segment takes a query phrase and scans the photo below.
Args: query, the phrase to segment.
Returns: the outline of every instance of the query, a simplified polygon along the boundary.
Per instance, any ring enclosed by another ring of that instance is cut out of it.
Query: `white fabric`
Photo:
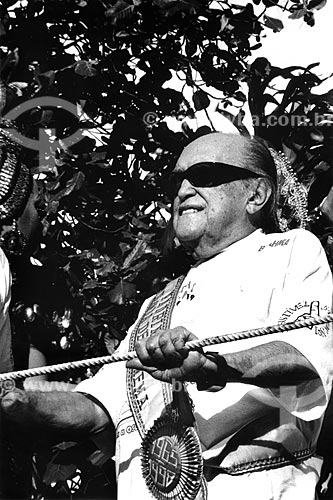
[[[179,293],[172,317],[171,327],[182,325],[201,338],[291,321],[307,315],[325,315],[332,310],[332,278],[324,252],[317,238],[307,231],[298,229],[284,233],[265,235],[259,230],[232,245],[215,257],[192,268],[187,275]],[[217,393],[198,392],[195,385],[189,384],[188,389],[194,403],[197,422],[205,460],[214,459],[224,448],[229,439],[247,422],[247,411],[263,402],[273,406],[280,405],[290,422],[296,421],[306,438],[314,440],[319,430],[321,417],[329,396],[332,378],[332,329],[327,325],[213,346],[210,350],[224,353],[240,351],[262,344],[278,340],[288,343],[296,348],[309,360],[319,373],[322,384],[304,384],[297,392],[293,387],[285,388],[280,393],[232,382]],[[140,464],[140,437],[136,429],[126,397],[126,372],[124,362],[103,367],[96,376],[81,383],[76,390],[90,394],[99,400],[108,411],[117,431],[116,457],[118,472],[118,499],[123,500],[134,498],[141,500],[151,499],[141,475]],[[313,500],[321,462],[318,458],[311,458],[296,466],[290,466],[238,476],[220,474],[208,484],[208,500],[218,500],[223,497],[239,500]],[[122,354],[128,350],[126,339],[117,351]],[[147,305],[148,300],[143,306],[139,318]]]
[[[0,373],[5,372],[12,371],[13,367],[12,351],[11,346],[11,330],[10,325],[9,312],[11,281],[11,276],[9,268],[9,263],[4,253],[0,248],[0,326]]]

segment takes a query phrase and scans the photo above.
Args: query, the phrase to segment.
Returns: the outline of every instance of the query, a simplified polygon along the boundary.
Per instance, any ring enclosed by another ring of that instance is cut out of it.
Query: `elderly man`
[[[88,432],[98,434],[110,424],[115,430],[119,499],[204,499],[215,500],[225,497],[240,500],[313,500],[321,462],[315,455],[316,442],[331,386],[332,332],[327,325],[216,345],[213,352],[205,350],[190,351],[185,347],[188,341],[320,315],[330,313],[332,304],[332,280],[326,257],[316,237],[301,228],[282,233],[278,232],[275,203],[277,179],[274,161],[267,147],[257,140],[238,136],[213,133],[197,139],[185,148],[176,165],[171,180],[174,193],[173,220],[175,236],[195,257],[196,263],[185,276],[170,283],[158,294],[143,305],[136,323],[119,349],[120,354],[136,349],[138,358],[132,361],[105,366],[92,378],[79,384],[75,393],[23,394],[18,391],[4,398],[2,405],[8,418],[84,434]]]

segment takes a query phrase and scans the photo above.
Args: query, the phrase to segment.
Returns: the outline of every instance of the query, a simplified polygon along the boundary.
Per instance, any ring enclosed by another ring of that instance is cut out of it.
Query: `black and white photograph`
[[[333,500],[333,172],[333,0],[0,0],[0,500]]]

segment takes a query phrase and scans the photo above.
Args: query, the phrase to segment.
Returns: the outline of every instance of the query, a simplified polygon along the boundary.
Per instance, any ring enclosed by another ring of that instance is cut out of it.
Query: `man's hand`
[[[78,392],[64,392],[60,391],[40,392],[26,392],[19,389],[15,389],[4,396],[1,401],[1,413],[3,417],[19,425],[24,429],[33,431],[44,432],[54,431],[64,436],[77,437],[85,437],[89,434],[97,433],[107,428],[111,423],[103,408],[98,405],[84,395]]]
[[[178,327],[169,330],[159,331],[155,334],[138,342],[135,347],[138,358],[127,362],[127,367],[146,371],[156,379],[166,382],[170,382],[174,379],[182,381],[197,382],[199,391],[213,387],[220,388],[224,387],[226,382],[237,382],[273,388],[283,385],[290,385],[318,378],[317,372],[305,357],[294,347],[281,341],[276,341],[234,353],[229,353],[222,356],[212,353],[205,353],[201,350],[195,351],[189,351],[186,347],[186,343],[197,339],[194,335],[183,327]]]
[[[14,390],[6,393],[1,399],[1,409],[4,415],[13,422],[20,424],[26,425],[27,419],[31,418],[31,411],[30,407],[28,394],[23,390],[15,388]]]
[[[198,351],[190,351],[185,347],[188,341],[196,340],[195,336],[183,327],[177,327],[172,329],[159,331],[155,334],[138,342],[135,347],[138,358],[127,362],[127,367],[146,371],[157,379],[166,382],[172,382],[173,378],[181,381],[202,382],[203,379],[213,377],[217,372],[218,367],[214,360],[209,359],[202,350]]]

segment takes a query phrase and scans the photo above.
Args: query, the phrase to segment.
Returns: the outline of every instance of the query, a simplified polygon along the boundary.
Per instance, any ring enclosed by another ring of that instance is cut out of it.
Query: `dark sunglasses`
[[[248,170],[223,163],[217,162],[202,162],[193,165],[184,171],[172,172],[169,176],[167,184],[167,193],[170,197],[175,198],[185,178],[193,187],[212,187],[237,180],[249,178],[259,177],[259,175]]]

